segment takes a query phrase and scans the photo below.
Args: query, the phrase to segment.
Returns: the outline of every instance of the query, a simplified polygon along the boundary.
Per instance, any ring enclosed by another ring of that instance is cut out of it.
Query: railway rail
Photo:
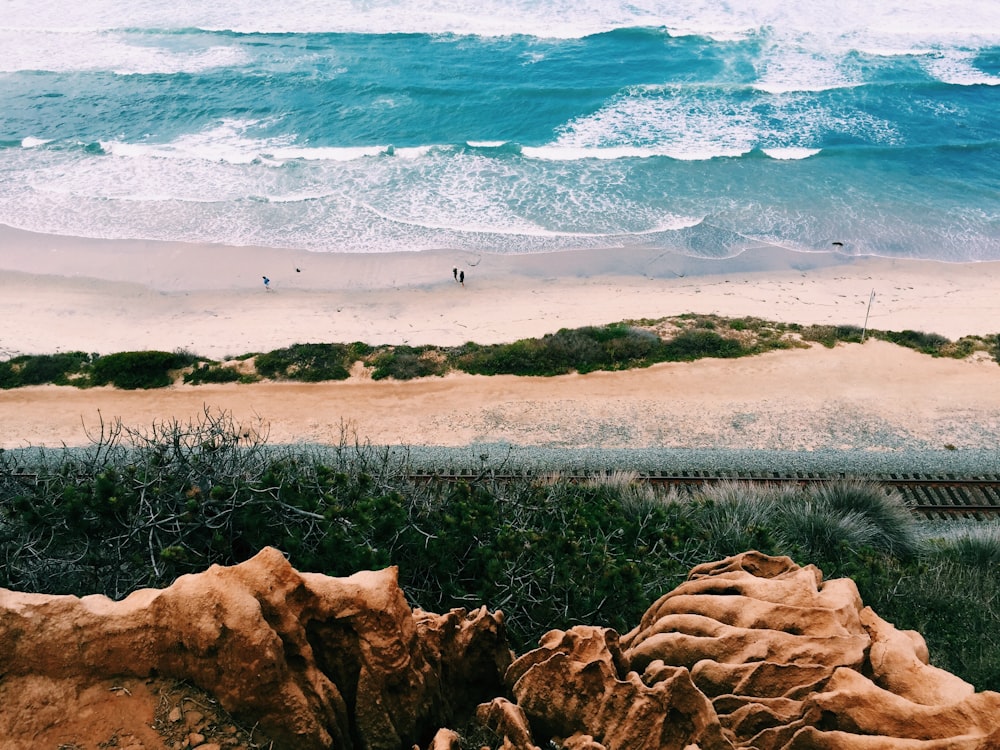
[[[971,477],[946,475],[895,474],[857,476],[845,474],[730,472],[725,473],[687,471],[678,473],[660,472],[641,472],[634,475],[634,481],[691,491],[697,488],[725,482],[735,482],[760,485],[811,486],[851,479],[865,479],[897,491],[914,513],[926,518],[1000,519],[1000,475],[987,475]],[[419,471],[408,476],[413,481],[436,481],[451,482],[487,479],[494,481],[513,481],[534,477],[542,478],[556,473],[505,473],[467,471],[458,473]],[[610,475],[614,472],[558,472],[562,480],[580,482],[590,481],[602,474]]]
[[[804,487],[851,479],[864,479],[898,491],[913,513],[929,519],[955,519],[1000,520],[1000,475],[965,476],[906,474],[868,475],[861,477],[844,473],[838,474],[762,472],[736,472],[684,471],[680,472],[628,472],[632,480],[690,492],[697,488],[727,482],[762,485],[794,485]],[[522,481],[526,479],[543,479],[557,476],[561,481],[585,482],[622,472],[609,471],[565,472],[499,472],[488,470],[442,471],[416,470],[405,474],[406,479],[416,482]],[[15,481],[33,484],[40,480],[36,474],[16,472],[0,474],[0,480]]]

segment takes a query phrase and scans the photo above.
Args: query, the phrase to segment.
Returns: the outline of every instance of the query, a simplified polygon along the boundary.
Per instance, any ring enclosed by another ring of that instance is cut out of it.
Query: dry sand
[[[98,352],[184,348],[215,359],[307,341],[432,344],[508,341],[577,326],[693,312],[758,317],[789,322],[863,325],[873,290],[869,327],[893,330],[911,328],[955,337],[999,331],[1000,264],[954,264],[788,253],[770,248],[753,249],[732,260],[699,261],[643,250],[514,256],[440,252],[349,255],[133,241],[105,241],[43,236],[0,228],[0,356],[75,350]],[[205,409],[230,411],[238,421],[264,420],[272,441],[338,441],[343,433],[379,444],[465,445],[482,441],[555,446],[649,447],[654,446],[790,449],[900,450],[907,446],[993,448],[1000,424],[1000,367],[988,360],[938,360],[881,342],[778,352],[754,358],[662,365],[641,371],[543,379],[457,376],[406,383],[376,383],[359,378],[344,383],[179,387],[147,392],[42,387],[0,392],[0,446],[82,444],[102,420],[140,427],[164,420],[197,418]],[[466,272],[464,287],[452,279],[452,267]],[[265,291],[261,276],[270,277],[272,290]]]

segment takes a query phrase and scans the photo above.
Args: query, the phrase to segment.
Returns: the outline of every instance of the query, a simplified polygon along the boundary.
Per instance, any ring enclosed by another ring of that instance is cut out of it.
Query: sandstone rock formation
[[[514,660],[504,642],[502,614],[458,609],[443,616],[409,609],[393,568],[339,579],[295,572],[279,552],[268,548],[246,563],[181,578],[167,589],[138,591],[119,603],[100,597],[41,596],[0,590],[0,749],[37,748],[32,739],[57,737],[42,730],[73,710],[111,723],[137,717],[129,731],[118,730],[113,745],[137,750],[234,747],[237,741],[234,727],[206,738],[204,715],[176,701],[162,722],[173,725],[174,744],[150,734],[156,680],[176,677],[198,686],[229,711],[263,727],[277,748],[334,748],[460,750],[481,745],[516,750],[557,747],[573,750],[806,750],[989,750],[1000,747],[1000,693],[982,692],[929,664],[921,635],[899,631],[863,605],[852,580],[824,580],[817,568],[751,552],[693,569],[686,582],[654,603],[634,631],[622,636],[607,628],[582,626],[548,632],[536,649]],[[478,723],[477,743],[456,733]]]
[[[631,750],[676,748],[782,750],[825,748],[841,750],[962,750],[1000,748],[1000,693],[976,693],[971,685],[927,664],[927,649],[919,633],[897,631],[863,604],[851,579],[825,580],[814,566],[800,567],[790,560],[752,552],[694,568],[686,582],[654,603],[635,630],[622,637],[604,628],[582,627],[547,633],[537,650],[518,658],[507,671],[508,684],[525,720],[501,714],[495,705],[479,713],[507,736],[509,747],[526,747],[525,732],[536,744],[553,737],[558,746],[580,750]]]
[[[228,568],[214,566],[200,575],[183,576],[167,589],[138,591],[118,603],[102,596],[50,596],[0,591],[0,689],[8,690],[22,678],[88,683],[107,677],[170,677],[186,679],[211,694],[231,713],[258,721],[281,748],[402,748],[429,741],[439,727],[457,724],[474,711],[476,704],[498,694],[510,656],[503,637],[502,616],[482,609],[469,613],[459,610],[441,616],[409,609],[393,568],[338,578],[296,572],[277,549],[265,549],[250,561]],[[14,733],[17,717],[1,711],[0,737]]]

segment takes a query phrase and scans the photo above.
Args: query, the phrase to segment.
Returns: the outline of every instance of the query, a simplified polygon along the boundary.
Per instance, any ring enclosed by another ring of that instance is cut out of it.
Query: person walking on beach
[[[457,267],[455,268],[453,268],[453,275],[456,281],[458,281],[458,271]]]
[[[262,276],[263,282],[265,289],[265,291],[270,291],[270,279],[266,276]]]
[[[464,283],[465,275],[464,270],[459,273],[459,281],[464,288]]]

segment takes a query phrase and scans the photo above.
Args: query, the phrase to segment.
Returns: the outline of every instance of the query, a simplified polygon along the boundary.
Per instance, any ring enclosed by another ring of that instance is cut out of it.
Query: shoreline
[[[101,240],[43,235],[0,226],[0,314],[6,323],[0,336],[0,357],[78,350],[100,353],[143,349],[184,350],[215,359],[271,350],[297,343],[435,344],[502,343],[575,327],[691,313],[760,318],[797,324],[864,325],[872,290],[876,293],[867,322],[872,329],[932,331],[953,339],[970,334],[990,334],[1000,327],[1000,261],[963,264],[785,251],[772,248],[751,249],[731,259],[704,260],[646,249],[580,251],[510,256],[441,251],[360,255],[129,240]],[[466,272],[464,287],[452,279],[452,267]],[[264,276],[271,278],[271,292],[263,287]]]
[[[77,350],[101,353],[148,349],[185,349],[215,359],[312,342],[453,346],[470,341],[487,344],[541,336],[559,329],[689,313],[765,319],[796,324],[863,325],[872,289],[877,293],[868,321],[869,328],[934,332],[953,339],[1000,329],[1000,265],[803,256],[760,250],[725,261],[698,261],[644,251],[551,253],[543,256],[477,256],[440,252],[356,256],[197,246],[51,238],[0,229],[0,317],[0,357]],[[875,339],[864,344],[789,350],[735,359],[661,364],[643,370],[541,378],[454,375],[406,382],[375,382],[359,377],[341,383],[172,386],[152,391],[83,390],[46,386],[0,391],[0,447],[82,445],[101,419],[140,430],[168,420],[195,421],[207,410],[230,412],[238,422],[263,420],[276,443],[338,444],[345,429],[362,444],[454,446],[500,443],[551,448],[650,448],[908,453],[923,450],[993,450],[1000,431],[1000,369],[990,358],[937,359]],[[464,287],[452,279],[452,267],[467,271]],[[260,275],[269,274],[275,291],[264,291]]]

